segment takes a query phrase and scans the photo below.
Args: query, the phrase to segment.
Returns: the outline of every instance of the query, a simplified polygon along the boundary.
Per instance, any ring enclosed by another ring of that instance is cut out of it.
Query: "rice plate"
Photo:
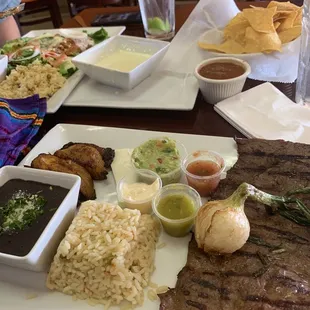
[[[65,237],[60,244],[51,267],[47,280],[47,287],[73,296],[79,299],[86,299],[108,305],[115,305],[125,300],[134,305],[142,305],[144,300],[144,288],[147,287],[154,268],[154,257],[158,238],[160,230],[158,222],[150,215],[141,215],[140,211],[136,210],[123,209],[112,204],[89,201],[83,204],[68,230]]]

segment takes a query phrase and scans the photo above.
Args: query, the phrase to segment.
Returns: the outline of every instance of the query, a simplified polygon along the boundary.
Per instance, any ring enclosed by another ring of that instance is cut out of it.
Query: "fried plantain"
[[[40,154],[32,161],[31,166],[33,168],[52,171],[68,173],[77,175],[81,177],[81,183],[80,192],[86,200],[96,199],[96,195],[92,178],[88,171],[85,168],[71,160],[59,158],[53,155],[47,154]]]
[[[104,162],[105,169],[106,168],[110,168],[115,156],[115,150],[114,150],[110,148],[104,148],[99,146],[95,144],[89,143],[80,143],[70,142],[66,144],[65,144],[62,149],[65,149],[70,147],[74,145],[84,145],[96,148],[99,152]]]
[[[98,150],[91,146],[83,144],[75,144],[66,148],[56,151],[54,155],[60,158],[64,159],[68,159],[72,160],[85,168],[90,174],[94,180],[101,180],[106,179],[108,172],[104,166],[104,162]]]

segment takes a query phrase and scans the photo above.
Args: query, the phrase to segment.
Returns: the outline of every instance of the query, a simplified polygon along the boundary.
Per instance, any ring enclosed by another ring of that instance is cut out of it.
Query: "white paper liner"
[[[174,55],[174,60],[169,63],[163,63],[166,69],[184,73],[192,73],[199,62],[212,57],[219,56],[225,56],[225,54],[211,52],[200,49],[197,45],[198,39],[207,31],[213,29],[221,30],[239,11],[235,4],[234,0],[200,0],[188,19],[173,42],[168,52],[172,56]],[[251,65],[252,71],[249,77],[253,79],[264,81],[291,83],[295,81],[297,77],[300,40],[298,39],[283,46],[283,52],[276,52],[269,54],[259,54],[235,55],[233,56],[244,60]],[[209,43],[220,43],[218,32],[214,31],[208,37]],[[173,59],[170,56],[165,59]]]

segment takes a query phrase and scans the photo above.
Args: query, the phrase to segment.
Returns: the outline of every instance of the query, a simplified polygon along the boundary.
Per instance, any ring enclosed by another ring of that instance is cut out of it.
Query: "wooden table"
[[[132,128],[160,131],[178,132],[207,135],[235,137],[233,136],[242,137],[242,135],[214,111],[212,105],[205,103],[200,93],[197,96],[195,107],[192,111],[166,111],[117,109],[95,108],[61,107],[56,114],[46,116],[42,130],[47,131],[58,123],[88,124],[93,125]],[[120,7],[118,8],[109,8],[87,9],[79,15],[88,26],[97,14],[117,12],[124,12],[137,11],[138,7]],[[176,7],[176,29],[179,30],[193,9],[195,4],[184,4]],[[291,98],[295,94],[291,84],[274,84]],[[63,27],[81,27],[81,25],[72,18],[64,24]],[[260,83],[252,80],[248,80],[244,89],[248,89]],[[237,3],[241,9],[254,3],[254,2]],[[255,2],[256,5],[266,6],[266,2]],[[131,29],[129,26],[126,34],[131,34]],[[137,32],[137,26],[132,32]],[[143,31],[141,24],[140,31]]]

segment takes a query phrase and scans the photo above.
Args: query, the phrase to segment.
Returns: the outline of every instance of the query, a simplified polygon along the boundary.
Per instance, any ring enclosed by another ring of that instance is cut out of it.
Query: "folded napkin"
[[[204,14],[206,19],[205,21],[211,30],[211,28],[216,28],[221,29],[225,27],[232,18],[240,12],[234,0],[217,0],[216,2],[211,0],[200,0],[204,2],[203,11]]]
[[[35,95],[31,97],[23,99],[8,99],[0,98],[0,167],[7,165],[13,165],[19,155],[27,146],[31,140],[37,133],[43,121],[43,119],[46,113],[46,98],[40,99],[38,95]]]
[[[270,83],[265,83],[258,86],[220,102],[214,106],[215,111],[228,121],[233,126],[247,137],[252,138],[277,139],[281,139],[294,142],[298,142],[310,144],[310,107],[299,105],[292,101]]]

